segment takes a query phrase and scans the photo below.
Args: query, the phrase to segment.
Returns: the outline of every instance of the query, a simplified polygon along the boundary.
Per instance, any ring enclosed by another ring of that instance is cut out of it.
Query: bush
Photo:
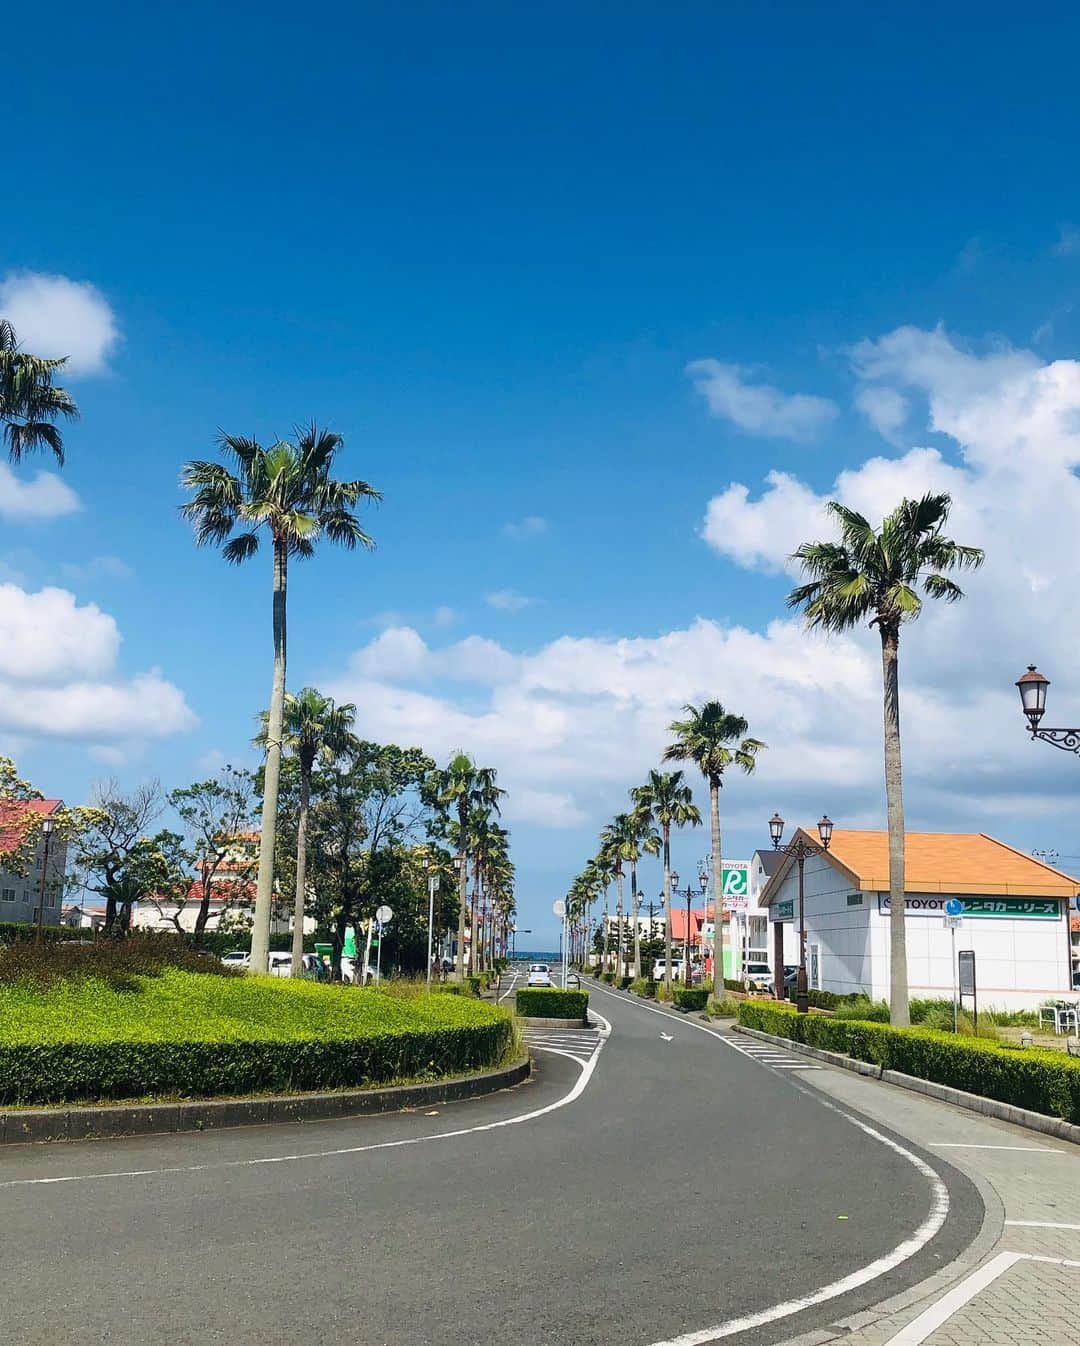
[[[720,1001],[712,1000],[706,1008],[711,1017],[718,1017],[733,1018],[738,1014],[739,1002],[729,996]]]
[[[645,998],[655,998],[656,988],[656,983],[652,978],[646,977],[642,977],[632,982],[629,989],[636,994]]]
[[[188,1097],[362,1087],[408,1078],[430,1078],[498,1065],[514,1045],[514,1025],[506,1010],[442,996],[391,997],[376,989],[333,987],[290,978],[206,976],[169,968],[152,977],[132,977],[133,990],[116,991],[101,979],[83,977],[42,986],[26,982],[0,985],[0,1103],[20,1105],[153,1096]]]
[[[600,979],[609,985],[613,984],[615,975],[613,971],[603,971],[601,975]]]
[[[531,988],[519,990],[516,994],[516,1009],[518,1014],[530,1017],[581,1019],[585,1018],[589,999],[587,992],[576,990],[564,990],[553,988]]]
[[[893,1070],[1075,1123],[1080,1122],[1080,1062],[1057,1051],[1030,1049],[1020,1052],[976,1039],[922,1028],[898,1029],[877,1023],[834,1016],[800,1015],[787,1005],[764,1001],[741,1001],[738,1016],[740,1024],[798,1042],[841,1053]]]
[[[618,980],[618,987],[622,990],[629,990],[635,980],[632,975],[621,975]]]
[[[724,985],[725,989],[733,991],[743,992],[744,988],[743,982],[738,979],[724,978]]]
[[[122,939],[98,939],[90,943],[27,943],[20,940],[0,945],[0,985],[21,983],[41,987],[78,980],[95,979],[119,990],[139,989],[136,978],[157,976],[169,968],[224,977],[243,976],[242,970],[225,967],[215,956],[196,950],[187,942],[171,934],[144,932]]]
[[[482,978],[478,975],[466,974],[464,984],[468,989],[468,993],[474,997],[479,998],[481,991]]]
[[[888,1024],[890,1017],[889,1005],[885,1000],[874,1001],[862,996],[843,999],[833,1010],[833,1017]]]
[[[673,1002],[676,1008],[686,1011],[699,1011],[705,1009],[709,996],[709,991],[703,988],[688,988],[682,986],[673,988]]]

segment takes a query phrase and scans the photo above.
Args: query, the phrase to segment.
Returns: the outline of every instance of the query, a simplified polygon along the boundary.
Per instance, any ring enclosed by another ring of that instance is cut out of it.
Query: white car
[[[234,950],[224,955],[221,959],[222,964],[229,967],[247,967],[250,963],[250,953],[239,950]]]
[[[268,973],[272,976],[288,978],[292,973],[292,957],[291,952],[270,952],[268,958]]]
[[[771,990],[773,983],[773,974],[768,964],[759,962],[749,962],[744,966],[742,979],[744,990],[748,992]]]
[[[552,982],[549,964],[530,964],[526,983],[528,987],[552,987]]]
[[[671,978],[674,983],[685,979],[685,966],[682,959],[674,958],[672,962]],[[666,961],[663,957],[655,961],[653,969],[653,979],[657,981],[665,981],[666,973]]]

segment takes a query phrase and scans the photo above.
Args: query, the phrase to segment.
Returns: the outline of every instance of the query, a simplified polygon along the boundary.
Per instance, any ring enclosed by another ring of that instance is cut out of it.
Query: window
[[[45,907],[54,907],[56,904],[56,894],[54,890],[48,889],[47,888],[45,896]]]
[[[863,895],[860,891],[859,893],[852,893],[847,895],[847,904],[849,907],[860,906],[863,904]]]
[[[16,897],[15,889],[5,888],[0,891],[0,900],[10,902],[14,902]]]

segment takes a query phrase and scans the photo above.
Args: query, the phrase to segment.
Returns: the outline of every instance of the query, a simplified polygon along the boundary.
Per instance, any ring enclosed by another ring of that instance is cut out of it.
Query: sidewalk
[[[806,1086],[879,1122],[966,1173],[980,1190],[987,1210],[982,1231],[968,1255],[912,1291],[873,1310],[797,1339],[798,1346],[817,1346],[842,1341],[845,1346],[1080,1346],[1080,1147],[972,1114],[887,1084],[830,1067],[800,1076]]]

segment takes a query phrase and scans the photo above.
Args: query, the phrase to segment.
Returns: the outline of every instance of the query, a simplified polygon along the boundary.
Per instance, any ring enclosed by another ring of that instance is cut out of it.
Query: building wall
[[[33,860],[24,873],[20,874],[9,871],[0,871],[0,921],[30,922],[36,921],[41,889],[44,843],[42,839]],[[49,842],[48,870],[45,886],[44,925],[59,925],[63,899],[63,886],[67,865],[67,843],[54,835]]]

